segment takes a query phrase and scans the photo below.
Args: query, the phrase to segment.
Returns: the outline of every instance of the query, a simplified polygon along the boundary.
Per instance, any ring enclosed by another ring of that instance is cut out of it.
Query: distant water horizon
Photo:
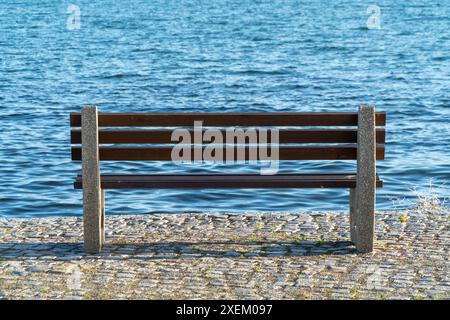
[[[79,112],[82,105],[97,105],[101,112],[285,112],[356,111],[360,104],[374,104],[377,110],[387,112],[386,159],[377,163],[378,172],[386,187],[377,190],[377,209],[385,210],[413,207],[416,192],[433,194],[443,200],[450,196],[450,6],[446,2],[424,1],[377,1],[379,26],[372,29],[369,24],[376,12],[370,10],[368,1],[239,1],[235,0],[201,1],[90,1],[20,1],[4,0],[0,5],[0,217],[78,216],[82,214],[82,193],[73,188],[73,181],[82,164],[71,161],[69,135],[69,112]],[[107,191],[107,214],[173,213],[192,212],[317,211],[348,210],[348,190],[318,189],[262,190],[190,190]],[[109,163],[101,166],[104,172],[137,173],[162,173],[259,172],[257,166],[194,164],[182,167],[161,162],[143,164],[129,163]],[[354,163],[313,161],[281,163],[280,172],[347,172],[355,169]]]

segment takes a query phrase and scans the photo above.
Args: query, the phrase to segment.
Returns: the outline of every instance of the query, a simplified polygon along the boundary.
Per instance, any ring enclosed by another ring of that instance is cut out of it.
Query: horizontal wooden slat
[[[313,113],[102,113],[98,114],[100,127],[136,127],[193,126],[194,121],[204,120],[203,126],[300,126],[357,126],[357,112],[317,112]],[[71,113],[70,118],[70,124],[74,127],[81,127],[81,117],[80,113]],[[376,126],[384,126],[386,121],[386,116],[385,112],[376,112]]]
[[[357,139],[357,129],[323,129],[321,130],[279,130],[279,143],[356,143]],[[114,144],[118,143],[135,144],[155,143],[156,144],[173,144],[177,142],[171,141],[172,130],[99,130],[99,143],[104,144]],[[77,130],[71,130],[71,144],[81,144],[81,131]],[[385,143],[385,129],[377,129],[376,136],[377,143]],[[225,130],[221,130],[223,137],[227,136]],[[190,129],[191,137],[193,137],[193,130]],[[270,133],[267,135],[270,137]]]
[[[329,146],[327,147],[279,147],[279,160],[356,160],[356,146]],[[99,147],[100,161],[171,161],[171,156],[172,148],[168,147]],[[72,147],[72,160],[81,160],[81,147]],[[384,145],[377,145],[377,160],[384,160]],[[248,159],[248,146],[246,149],[246,159]],[[226,150],[224,150],[224,155]]]
[[[356,174],[280,174],[268,176],[253,174],[214,174],[192,175],[184,174],[182,175],[101,175],[101,187],[104,189],[160,189],[164,188],[171,189],[196,189],[219,188],[354,188],[356,185]],[[74,184],[75,188],[82,188],[82,177],[78,176]],[[377,187],[383,187],[383,182],[377,177],[376,183]]]

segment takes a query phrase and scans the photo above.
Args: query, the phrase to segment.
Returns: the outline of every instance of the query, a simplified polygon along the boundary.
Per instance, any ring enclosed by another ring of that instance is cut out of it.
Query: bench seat
[[[197,189],[220,188],[355,188],[357,178],[356,173],[330,173],[328,174],[284,174],[270,175],[248,174],[159,174],[152,175],[146,174],[101,174],[100,179],[102,189]],[[82,175],[77,175],[74,185],[76,189],[82,189]],[[377,175],[376,180],[376,187],[379,188],[383,187],[383,182]]]

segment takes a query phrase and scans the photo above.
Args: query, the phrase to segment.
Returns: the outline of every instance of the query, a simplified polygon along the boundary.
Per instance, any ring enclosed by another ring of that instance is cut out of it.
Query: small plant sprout
[[[438,293],[436,294],[431,298],[434,300],[442,300],[444,297],[442,293]]]
[[[351,295],[353,299],[357,299],[357,300],[361,299],[362,295],[358,290],[357,288],[353,287],[350,291]]]
[[[418,293],[415,295],[414,295],[413,299],[416,300],[420,300],[424,299],[424,296],[422,294]]]
[[[398,217],[398,220],[403,223],[405,223],[409,221],[411,219],[406,215],[402,215]]]
[[[256,222],[255,228],[258,229],[262,229],[264,225],[262,222],[258,222],[257,224]]]
[[[294,241],[297,245],[298,244],[302,241],[307,241],[308,239],[309,238],[305,235],[301,234],[301,235],[295,237]]]
[[[379,300],[384,300],[388,298],[388,293],[384,292],[380,292],[376,294],[376,299]]]

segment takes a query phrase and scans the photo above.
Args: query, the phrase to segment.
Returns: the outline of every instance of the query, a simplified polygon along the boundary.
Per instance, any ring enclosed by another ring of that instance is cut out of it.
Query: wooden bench
[[[82,174],[77,176],[74,184],[75,188],[83,188],[84,242],[86,252],[93,253],[100,252],[105,240],[105,189],[143,189],[184,188],[189,189],[212,188],[348,188],[350,192],[350,226],[351,240],[356,246],[358,252],[369,252],[373,251],[374,233],[375,189],[384,185],[376,173],[376,160],[384,160],[384,154],[386,114],[382,112],[375,112],[373,106],[362,105],[357,112],[277,113],[182,113],[171,114],[98,113],[95,106],[83,107],[81,113],[70,113],[72,160],[82,161]],[[274,127],[279,128],[279,160],[356,160],[356,173],[333,172],[316,174],[306,173],[267,175],[253,174],[148,174],[142,175],[100,174],[100,161],[171,161],[171,151],[173,146],[160,146],[174,143],[171,139],[172,130],[177,127],[187,127],[192,129],[193,123],[202,119],[204,127]],[[294,127],[314,127],[305,129]]]

